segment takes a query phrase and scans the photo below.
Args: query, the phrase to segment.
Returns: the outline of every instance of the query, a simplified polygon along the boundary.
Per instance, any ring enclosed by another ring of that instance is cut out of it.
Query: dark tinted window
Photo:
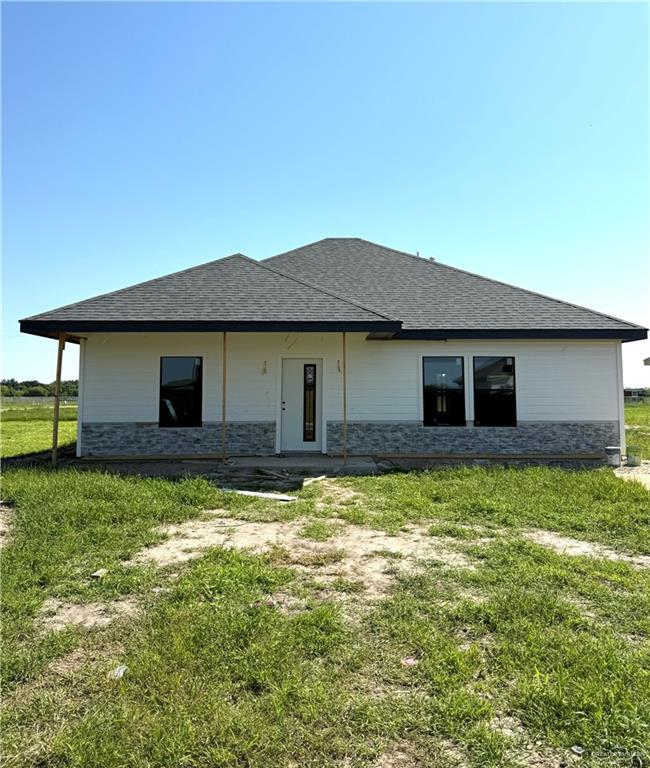
[[[474,357],[474,405],[475,417],[474,421],[476,426],[516,426],[515,373],[514,357]]]
[[[304,364],[304,370],[303,393],[303,442],[315,442],[316,438],[316,364]]]
[[[464,371],[462,357],[424,357],[423,362],[423,414],[425,426],[460,426],[465,425]]]
[[[163,427],[177,427],[200,426],[202,422],[202,357],[161,357],[159,426]]]

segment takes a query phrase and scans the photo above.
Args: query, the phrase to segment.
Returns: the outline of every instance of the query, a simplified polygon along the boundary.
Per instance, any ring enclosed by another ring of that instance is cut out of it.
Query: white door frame
[[[321,446],[321,454],[327,454],[327,432],[326,409],[326,389],[325,385],[326,377],[326,361],[323,353],[311,354],[307,352],[283,352],[278,355],[276,378],[276,438],[275,453],[278,454],[282,453],[282,370],[284,359],[300,359],[313,360],[321,363],[322,379],[320,402],[321,408],[321,429],[322,433]]]

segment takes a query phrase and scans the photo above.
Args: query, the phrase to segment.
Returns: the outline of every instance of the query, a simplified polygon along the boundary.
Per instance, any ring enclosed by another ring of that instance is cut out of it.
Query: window
[[[465,426],[464,365],[462,357],[423,357],[423,422],[425,426]]]
[[[181,427],[202,426],[202,357],[161,357],[159,427]]]
[[[316,442],[316,364],[305,364],[303,376],[304,377],[303,388],[303,442]]]
[[[475,417],[474,422],[476,426],[516,426],[515,375],[514,357],[474,357],[474,405]]]

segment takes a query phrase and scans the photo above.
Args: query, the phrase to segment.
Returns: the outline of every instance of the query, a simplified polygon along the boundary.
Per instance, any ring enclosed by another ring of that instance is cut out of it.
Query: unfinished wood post
[[[58,458],[58,436],[60,408],[60,399],[61,377],[63,351],[65,347],[65,333],[59,333],[56,372],[54,403],[53,426],[52,451],[51,462],[53,467],[56,466]]]
[[[227,378],[227,332],[223,331],[222,352],[222,429],[221,427],[222,458],[225,462],[226,456],[227,430],[226,419],[226,400]]]
[[[348,452],[347,439],[348,426],[347,421],[347,384],[346,369],[347,365],[346,356],[346,332],[342,332],[342,366],[343,388],[343,459],[345,464],[347,461],[347,450]]]

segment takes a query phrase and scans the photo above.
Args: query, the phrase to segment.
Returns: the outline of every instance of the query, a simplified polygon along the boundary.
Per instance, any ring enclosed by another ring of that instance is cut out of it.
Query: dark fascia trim
[[[648,329],[639,327],[627,329],[494,329],[467,329],[431,330],[423,329],[403,330],[395,335],[395,340],[437,340],[460,339],[580,339],[633,341],[646,339],[648,335]]]
[[[20,332],[44,336],[55,336],[62,332],[70,332],[77,335],[92,332],[209,332],[222,331],[245,332],[300,331],[306,332],[381,331],[400,332],[402,322],[396,321],[239,321],[78,321],[67,320],[63,321],[33,320],[20,320]]]

